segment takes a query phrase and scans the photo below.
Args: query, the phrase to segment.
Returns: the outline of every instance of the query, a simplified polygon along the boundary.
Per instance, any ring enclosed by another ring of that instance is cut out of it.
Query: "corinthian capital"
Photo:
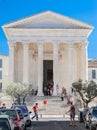
[[[84,43],[83,41],[81,45],[82,47],[83,48],[87,48],[88,44],[88,41],[84,41]]]

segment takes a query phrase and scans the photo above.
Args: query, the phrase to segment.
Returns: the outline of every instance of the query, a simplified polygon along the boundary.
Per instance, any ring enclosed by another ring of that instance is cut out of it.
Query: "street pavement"
[[[84,124],[83,123],[79,123],[77,120],[76,123],[77,126],[69,126],[69,121],[58,121],[54,120],[56,121],[32,121],[32,125],[29,129],[28,127],[27,130],[86,130]]]

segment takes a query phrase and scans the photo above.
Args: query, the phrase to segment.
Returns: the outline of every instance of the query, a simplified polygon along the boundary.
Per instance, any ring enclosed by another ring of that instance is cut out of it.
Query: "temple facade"
[[[49,85],[53,86],[52,87],[53,91],[52,95],[56,95],[56,86],[58,85],[60,90],[60,92],[63,86],[67,89],[71,88],[73,82],[79,79],[86,80],[88,80],[88,58],[87,47],[89,43],[88,38],[93,29],[93,26],[87,24],[73,19],[53,12],[49,11],[38,14],[34,15],[30,17],[24,18],[20,20],[2,26],[3,29],[7,38],[9,47],[8,76],[8,83],[15,82],[23,82],[33,86],[32,87],[33,89],[38,91],[37,95],[39,96],[43,96],[44,94],[44,89]]]

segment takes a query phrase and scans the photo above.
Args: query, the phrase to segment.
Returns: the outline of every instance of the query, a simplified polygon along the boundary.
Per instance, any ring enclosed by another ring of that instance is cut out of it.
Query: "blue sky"
[[[97,58],[97,0],[0,0],[0,54],[8,55],[8,51],[9,51],[6,38],[2,30],[1,26],[7,23],[12,22],[15,20],[18,20],[25,17],[31,16],[31,15],[39,13],[45,11],[50,10],[57,13],[73,18],[89,24],[94,26],[95,27],[88,40],[89,41],[88,50],[88,57],[91,58]]]

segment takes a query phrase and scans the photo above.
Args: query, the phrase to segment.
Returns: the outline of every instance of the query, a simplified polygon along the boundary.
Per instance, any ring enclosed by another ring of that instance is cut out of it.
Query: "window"
[[[0,68],[2,68],[2,59],[0,59]]]
[[[96,79],[96,70],[92,70],[92,79]]]
[[[2,83],[0,83],[0,93],[2,90]]]
[[[2,79],[2,71],[0,71],[0,79]]]

